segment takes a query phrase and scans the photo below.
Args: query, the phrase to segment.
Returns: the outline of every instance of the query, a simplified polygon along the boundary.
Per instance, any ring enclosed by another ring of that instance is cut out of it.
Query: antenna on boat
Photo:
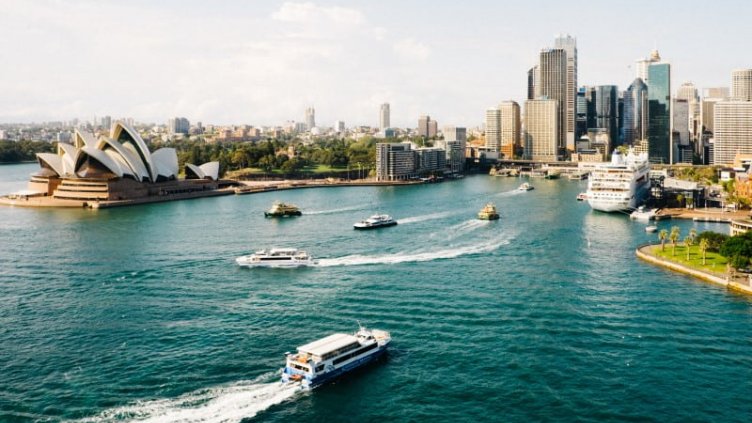
[[[359,320],[356,320],[357,324],[358,324],[359,330],[364,330],[364,328],[361,324]]]

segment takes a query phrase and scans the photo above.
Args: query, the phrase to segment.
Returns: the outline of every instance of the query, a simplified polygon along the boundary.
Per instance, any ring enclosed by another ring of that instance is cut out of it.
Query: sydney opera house
[[[174,148],[162,148],[152,152],[136,130],[121,121],[113,123],[109,136],[96,137],[91,133],[76,130],[72,144],[59,143],[57,153],[39,153],[37,157],[41,170],[33,175],[23,196],[25,200],[39,205],[62,206],[90,206],[105,203],[136,203],[172,199],[168,197],[189,197],[218,190],[219,162],[210,162],[199,166],[192,164],[185,164],[185,179],[179,180],[178,158]]]

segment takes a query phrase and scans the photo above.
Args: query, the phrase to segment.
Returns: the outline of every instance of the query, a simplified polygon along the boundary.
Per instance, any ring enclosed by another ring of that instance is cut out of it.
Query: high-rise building
[[[642,79],[649,87],[649,68],[652,63],[656,63],[661,61],[660,55],[657,50],[653,50],[649,57],[637,60],[636,64],[636,77]]]
[[[306,128],[308,131],[312,130],[315,126],[315,110],[313,106],[311,106],[305,109],[305,122]]]
[[[626,145],[634,145],[637,141],[646,140],[648,104],[647,86],[640,78],[636,78],[625,92],[623,98],[624,104],[622,122],[622,142]]]
[[[500,150],[504,157],[513,158],[515,154],[515,150],[521,145],[521,128],[520,107],[518,103],[514,101],[506,101],[501,103],[498,108],[500,115]]]
[[[700,101],[697,89],[693,83],[689,82],[686,82],[681,85],[677,91],[676,100],[686,100],[688,104],[688,128],[690,141],[697,141],[699,138],[699,134],[701,127],[700,114]]]
[[[419,136],[426,138],[430,138],[436,136],[438,131],[438,126],[436,121],[431,119],[429,115],[424,115],[419,117],[417,131]]]
[[[602,85],[598,86],[589,87],[587,91],[588,109],[588,122],[587,126],[588,132],[596,129],[600,139],[608,138],[608,145],[611,147],[617,146],[619,140],[618,121],[619,117],[618,110],[618,87],[613,85]],[[606,151],[607,155],[611,151]]]
[[[546,99],[555,100],[559,102],[558,134],[556,141],[557,148],[562,149],[566,148],[565,124],[562,123],[566,121],[567,81],[567,55],[565,50],[561,49],[543,49],[540,53],[540,97]]]
[[[466,128],[462,127],[449,126],[445,126],[443,129],[444,141],[459,141],[463,143],[467,142],[467,132]]]
[[[435,142],[437,147],[443,147],[446,152],[446,162],[451,171],[456,172],[463,172],[465,161],[465,152],[467,137],[467,130],[463,127],[448,126],[443,128],[444,140]]]
[[[438,126],[437,121],[433,120],[430,120],[428,124],[428,135],[427,135],[429,138],[437,136],[438,132]]]
[[[673,163],[673,149],[671,143],[671,72],[669,63],[659,62],[650,63],[648,71],[648,155],[650,161],[654,163]]]
[[[336,132],[340,133],[344,133],[346,128],[345,127],[345,122],[343,121],[338,120],[334,122],[333,130]]]
[[[576,107],[576,129],[575,134],[576,142],[579,142],[580,138],[587,133],[587,95],[587,87],[580,87],[577,92]]]
[[[187,118],[181,117],[176,117],[168,120],[168,132],[171,134],[188,134],[190,129],[190,123]]]
[[[685,99],[677,98],[673,100],[672,108],[673,120],[673,144],[679,146],[686,146],[690,145],[690,140],[689,136],[690,132],[689,127],[689,102]]]
[[[554,47],[557,49],[563,49],[566,53],[566,98],[564,106],[565,110],[565,118],[563,126],[565,131],[567,149],[573,152],[575,143],[576,123],[576,116],[577,80],[577,52],[576,39],[567,34],[556,37]]]
[[[752,153],[752,101],[720,101],[715,104],[714,111],[714,136],[715,142],[713,154],[713,158],[714,164],[729,164],[733,163],[735,155],[739,153],[748,155]]]
[[[540,81],[539,66],[536,65],[528,70],[527,75],[528,84],[527,91],[527,99],[530,100],[537,98],[540,94],[539,93],[539,83]]]
[[[112,120],[111,116],[107,115],[102,118],[101,123],[102,128],[106,130],[110,130],[112,125]]]
[[[408,178],[415,175],[416,169],[416,160],[415,153],[411,148],[410,143],[378,143],[376,146],[376,171],[378,180],[400,180]]]
[[[498,107],[491,107],[486,110],[485,121],[485,144],[486,148],[496,152],[500,151],[501,145],[501,112]]]
[[[724,100],[730,98],[730,92],[728,87],[712,87],[710,88],[705,88],[703,91],[703,98],[714,98]]]
[[[390,124],[390,103],[383,103],[380,107],[379,122],[379,126],[382,131],[386,129],[391,127]]]
[[[552,99],[537,99],[525,101],[525,138],[524,153],[525,157],[533,160],[550,161],[555,161],[558,159],[560,150],[558,142],[560,134],[560,110],[559,101]]]
[[[732,92],[731,94],[732,100],[739,101],[752,101],[752,69],[737,69],[732,71]]]

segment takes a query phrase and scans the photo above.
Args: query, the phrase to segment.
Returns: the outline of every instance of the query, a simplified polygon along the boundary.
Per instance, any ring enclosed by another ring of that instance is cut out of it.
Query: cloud
[[[394,44],[393,47],[394,52],[401,58],[405,60],[423,62],[427,60],[431,53],[431,49],[423,43],[411,38],[407,38],[399,41]]]
[[[286,2],[277,11],[272,14],[272,19],[283,22],[302,23],[325,23],[322,21],[328,21],[345,24],[354,25],[359,25],[365,23],[365,16],[358,10],[335,6],[329,7],[319,6],[311,2],[300,3]]]

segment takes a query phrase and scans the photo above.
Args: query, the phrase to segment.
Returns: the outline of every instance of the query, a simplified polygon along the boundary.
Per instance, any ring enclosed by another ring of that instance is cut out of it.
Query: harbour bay
[[[626,216],[596,213],[575,199],[585,182],[531,180],[535,191],[517,191],[521,179],[472,176],[459,181],[403,187],[353,187],[295,190],[101,210],[36,210],[0,207],[0,375],[0,421],[126,421],[137,418],[167,421],[196,416],[208,421],[284,421],[292,418],[311,421],[515,421],[548,420],[617,421],[748,421],[752,411],[748,396],[752,389],[752,303],[747,297],[639,262],[634,256],[635,247],[656,238]],[[387,360],[309,393],[293,394],[275,385],[286,351],[335,331],[352,332],[359,322],[391,331],[394,340]],[[236,256],[274,246],[303,248],[322,261],[311,269],[241,269],[233,263]],[[390,213],[400,225],[371,232],[352,231],[352,223],[377,212]],[[265,219],[262,212],[276,199],[300,205],[304,216],[282,220]],[[34,165],[0,166],[3,189],[26,179]],[[688,229],[728,231],[722,224],[660,221],[660,229],[676,225]],[[489,200],[498,205],[501,221],[479,222],[474,215]]]

